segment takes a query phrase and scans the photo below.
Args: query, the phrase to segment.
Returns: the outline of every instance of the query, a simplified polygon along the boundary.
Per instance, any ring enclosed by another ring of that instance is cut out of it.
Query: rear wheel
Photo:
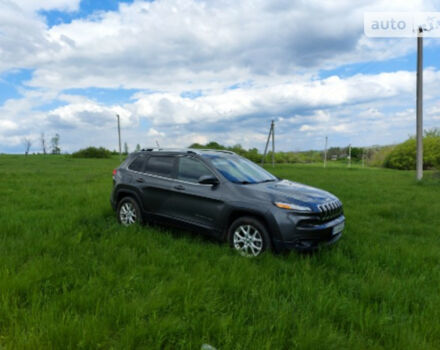
[[[259,220],[252,217],[241,217],[234,221],[230,227],[228,233],[228,239],[230,246],[243,256],[250,257],[255,257],[260,255],[265,251],[271,249],[271,242],[266,228]]]
[[[117,216],[118,220],[122,225],[127,226],[132,225],[136,223],[141,224],[143,223],[141,212],[138,204],[136,200],[130,197],[125,197],[118,203],[117,212]]]

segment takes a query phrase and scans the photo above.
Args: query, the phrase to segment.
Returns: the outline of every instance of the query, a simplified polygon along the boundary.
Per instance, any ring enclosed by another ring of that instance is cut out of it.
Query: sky
[[[45,133],[46,143],[56,134],[60,134],[60,147],[63,152],[71,152],[89,146],[102,146],[113,150],[118,148],[116,114],[120,114],[122,139],[132,151],[136,146],[186,147],[195,142],[202,143],[214,141],[230,146],[240,144],[246,148],[264,148],[271,120],[275,120],[276,146],[279,151],[323,149],[326,135],[330,146],[366,146],[398,143],[415,134],[416,39],[412,38],[373,38],[364,36],[363,16],[366,11],[440,11],[440,2],[425,0],[334,0],[159,0],[153,1],[81,0],[0,0],[0,153],[24,153],[24,139],[32,140],[31,152],[41,152],[41,134]],[[428,38],[424,43],[424,128],[440,127],[440,38]]]

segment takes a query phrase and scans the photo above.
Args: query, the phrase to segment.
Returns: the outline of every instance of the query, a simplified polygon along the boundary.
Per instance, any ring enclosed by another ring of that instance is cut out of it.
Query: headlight
[[[279,208],[297,211],[297,212],[301,212],[305,213],[313,211],[311,209],[311,208],[294,204],[281,202],[274,202],[275,205]]]

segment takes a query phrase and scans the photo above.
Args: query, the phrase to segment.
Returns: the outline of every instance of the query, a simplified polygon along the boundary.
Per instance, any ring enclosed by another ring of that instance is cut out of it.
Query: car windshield
[[[205,154],[203,156],[209,159],[217,170],[228,180],[234,183],[243,184],[252,184],[265,182],[276,181],[277,178],[265,170],[254,163],[244,158],[236,156],[227,156],[221,155]]]

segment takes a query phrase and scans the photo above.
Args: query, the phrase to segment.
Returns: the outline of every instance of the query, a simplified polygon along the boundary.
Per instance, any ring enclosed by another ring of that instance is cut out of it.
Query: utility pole
[[[364,168],[365,162],[365,150],[363,147],[362,152],[362,168]]]
[[[274,169],[275,161],[275,128],[274,121],[273,119],[271,124],[272,134],[272,165]]]
[[[417,40],[417,89],[416,116],[417,119],[416,126],[417,150],[416,153],[416,166],[417,180],[421,180],[423,176],[423,31],[422,27],[419,27],[418,35]]]
[[[328,142],[328,138],[326,135],[325,139],[325,143],[324,158],[324,168],[326,168],[327,162],[327,148]]]
[[[116,114],[117,120],[118,131],[119,145],[119,149],[120,161],[122,161],[122,157],[121,142],[120,124],[120,118],[119,114]]]
[[[266,144],[263,156],[261,163],[261,165],[264,165],[264,162],[266,157],[269,144],[271,138],[272,136],[272,165],[274,168],[275,160],[275,133],[274,128],[275,128],[274,124],[274,120],[272,120],[270,129]]]
[[[349,144],[349,148],[348,163],[348,167],[351,168],[351,144]]]

